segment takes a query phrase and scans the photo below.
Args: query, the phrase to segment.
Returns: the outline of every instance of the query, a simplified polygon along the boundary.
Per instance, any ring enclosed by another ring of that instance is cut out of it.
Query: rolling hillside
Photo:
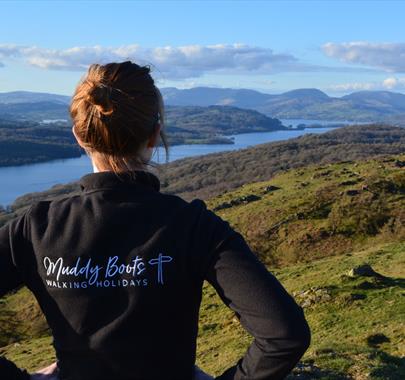
[[[401,128],[375,124],[371,125],[351,126],[340,128],[321,134],[309,134],[285,141],[266,143],[235,151],[209,154],[202,157],[194,157],[177,160],[159,168],[159,177],[162,183],[162,191],[178,194],[187,199],[195,197],[207,198],[250,182],[267,180],[277,173],[293,168],[301,167],[315,163],[325,164],[345,160],[352,160],[371,157],[383,154],[396,154],[405,152],[405,129]]]
[[[206,200],[208,206],[245,236],[248,243],[304,309],[312,331],[311,345],[289,379],[379,379],[399,380],[405,377],[405,354],[404,327],[402,322],[405,268],[405,154],[380,156],[374,159],[312,165],[279,173],[270,180],[251,183]],[[32,370],[54,361],[54,353],[46,324],[35,302],[25,288],[1,300],[0,319],[0,352],[13,359],[20,365]],[[201,309],[198,348],[198,364],[211,373],[218,374],[239,359],[251,341],[251,337],[243,330],[234,314],[221,303],[213,288],[206,284]],[[374,271],[364,271],[365,265],[370,265]]]
[[[384,156],[372,159],[340,162],[323,165],[316,164],[278,174],[269,181],[246,184],[235,190],[227,192],[207,201],[208,205],[243,234],[252,248],[263,261],[274,267],[282,267],[299,262],[307,262],[327,256],[336,255],[364,248],[379,242],[405,239],[405,155],[400,156]]]

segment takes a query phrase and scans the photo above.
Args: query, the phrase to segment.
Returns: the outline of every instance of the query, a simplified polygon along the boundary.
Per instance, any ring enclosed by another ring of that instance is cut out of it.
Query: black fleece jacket
[[[160,192],[160,181],[154,173],[139,170],[125,173],[118,178],[112,171],[86,174],[80,179],[81,193],[61,199],[35,202],[28,210],[0,229],[0,296],[24,284],[33,292],[52,330],[60,380],[193,380],[199,310],[204,279],[211,283],[225,304],[233,310],[244,328],[253,335],[254,341],[240,360],[216,379],[221,380],[282,380],[295,366],[310,344],[310,330],[302,309],[252,252],[242,236],[198,199],[188,202],[177,196]],[[0,379],[11,379],[10,368],[0,361]]]

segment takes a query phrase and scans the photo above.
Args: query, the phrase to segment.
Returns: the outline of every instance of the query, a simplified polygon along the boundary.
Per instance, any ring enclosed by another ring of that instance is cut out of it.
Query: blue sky
[[[153,74],[158,85],[185,88],[203,85],[208,86],[258,89],[265,92],[276,93],[297,88],[314,87],[336,96],[359,90],[386,90],[405,92],[405,29],[403,19],[405,8],[404,1],[219,1],[82,1],[0,1],[0,91],[26,90],[70,94],[90,63],[115,61],[129,59],[154,66]]]

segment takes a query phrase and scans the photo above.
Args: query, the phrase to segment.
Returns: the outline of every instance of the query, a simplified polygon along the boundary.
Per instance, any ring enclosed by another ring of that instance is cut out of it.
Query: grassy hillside
[[[263,260],[286,288],[303,307],[312,331],[312,341],[310,347],[290,377],[304,379],[388,379],[397,380],[405,378],[405,347],[403,317],[404,313],[405,259],[405,154],[352,162],[343,162],[296,169],[277,175],[269,181],[248,184],[208,200],[206,204],[243,234],[251,247]],[[55,358],[46,324],[34,301],[25,288],[1,300],[0,317],[0,352],[15,360],[18,364],[33,370],[52,361]],[[201,311],[198,350],[198,365],[214,374],[218,374],[242,356],[252,338],[243,330],[233,313],[222,304],[212,287],[206,283]],[[368,264],[384,277],[349,274],[350,270],[361,264]]]
[[[162,183],[162,191],[177,194],[187,199],[197,197],[205,199],[236,188],[247,183],[268,180],[278,173],[294,168],[304,167],[313,163],[327,164],[338,161],[363,159],[384,154],[397,154],[405,152],[405,129],[393,126],[373,124],[375,125],[361,125],[338,128],[323,134],[309,134],[284,141],[260,144],[248,148],[235,151],[209,154],[202,157],[194,157],[177,160],[161,167],[159,175]]]
[[[376,246],[365,250],[353,251],[343,255],[315,260],[307,264],[300,264],[277,270],[270,269],[302,307],[312,294],[329,294],[316,301],[306,302],[307,306],[303,307],[312,332],[311,345],[289,378],[312,379],[384,379],[399,380],[405,378],[405,349],[403,316],[405,311],[403,300],[405,281],[405,242]],[[220,301],[211,287],[207,286],[201,313],[201,323],[198,360],[201,366],[212,373],[218,374],[230,364],[236,362],[246,349],[251,339],[243,330],[234,316]],[[351,278],[347,274],[351,268],[368,262],[378,272],[386,276],[385,280],[379,281],[372,277],[356,276]]]
[[[324,165],[313,165],[279,174],[269,181],[247,184],[234,191],[226,193],[207,201],[208,205],[243,234],[254,251],[265,261],[273,266],[280,267],[302,261],[308,261],[373,245],[379,242],[387,242],[397,239],[405,238],[405,155],[377,157],[373,159],[341,162]]]

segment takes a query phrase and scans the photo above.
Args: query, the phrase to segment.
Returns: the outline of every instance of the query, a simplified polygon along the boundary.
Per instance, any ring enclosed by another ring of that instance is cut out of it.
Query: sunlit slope
[[[301,305],[307,304],[304,310],[312,332],[311,345],[294,372],[306,379],[320,378],[325,379],[405,379],[405,329],[403,318],[405,311],[405,243],[396,243],[376,246],[365,250],[315,260],[308,264],[303,263],[272,271],[286,288]],[[251,339],[243,330],[234,316],[220,301],[212,288],[207,286],[201,312],[201,323],[198,356],[198,360],[202,367],[213,373],[219,373],[231,363],[236,362],[245,351]],[[378,280],[373,277],[359,276],[351,277],[346,275],[353,267],[366,263],[370,264],[374,270],[386,276],[385,280]],[[313,294],[321,294],[318,300]]]
[[[402,317],[405,312],[405,301],[405,154],[369,160],[308,166],[279,174],[270,181],[247,184],[207,201],[208,207],[214,210],[245,236],[250,246],[262,259],[287,289],[303,307],[312,330],[311,346],[295,370],[301,379],[405,379],[405,331]],[[0,300],[0,351],[24,367],[34,369],[55,360],[46,324],[32,297],[25,288]],[[197,364],[216,375],[238,360],[251,342],[251,338],[242,328],[232,312],[223,304],[210,286],[206,284],[201,311]],[[361,264],[370,264],[375,271],[386,277],[382,278],[372,276],[347,276],[349,270]]]
[[[405,155],[381,157],[369,160],[344,162],[325,165],[313,165],[279,174],[270,181],[247,184],[236,190],[208,200],[207,204],[244,236],[252,249],[267,263],[273,266],[283,266],[300,261],[304,262],[323,257],[338,254],[384,242],[398,241],[405,237]]]

